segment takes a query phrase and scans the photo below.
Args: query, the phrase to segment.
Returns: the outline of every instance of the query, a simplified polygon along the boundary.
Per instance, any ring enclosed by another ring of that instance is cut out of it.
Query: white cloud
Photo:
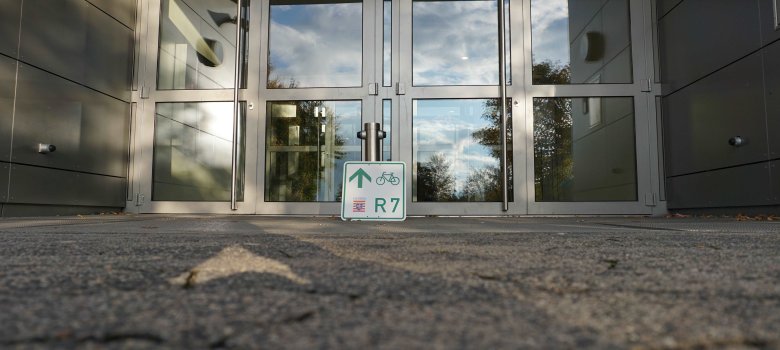
[[[272,7],[270,33],[270,61],[274,69],[271,73],[270,78],[286,83],[292,80],[296,81],[299,87],[324,87],[357,86],[361,84],[362,70],[362,5],[354,3],[347,4],[303,5]]]

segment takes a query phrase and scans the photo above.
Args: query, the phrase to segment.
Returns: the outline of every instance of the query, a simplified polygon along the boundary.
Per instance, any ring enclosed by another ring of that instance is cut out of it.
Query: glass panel
[[[162,0],[162,10],[160,22],[160,41],[158,57],[158,72],[157,85],[159,90],[198,89],[232,89],[234,85],[236,18],[236,6],[234,2],[227,1],[187,0]],[[246,74],[245,58],[243,60],[242,75]],[[245,34],[249,22],[244,14]]]
[[[500,121],[499,99],[450,99],[446,100],[413,100],[413,160],[415,167],[413,190],[414,202],[496,202],[502,200],[501,172]],[[509,148],[510,189],[508,193],[512,194],[511,148]],[[507,144],[511,145],[511,129],[507,129]],[[511,126],[510,118],[507,126]]]
[[[496,1],[470,0],[440,1],[414,0],[413,5],[413,82],[414,86],[437,85],[498,85],[498,38],[497,33],[498,25]]]
[[[510,0],[505,0],[504,5],[505,13],[504,11],[505,29],[504,37],[505,45],[505,77],[506,85],[512,85],[512,79],[511,56],[511,25],[510,4]]]
[[[633,97],[592,97],[588,98],[534,98],[534,149],[535,201],[540,202],[626,201],[637,201],[637,193]]]
[[[384,0],[383,3],[383,86],[392,86],[392,63],[391,59],[392,55],[392,0]]]
[[[153,182],[152,199],[156,201],[229,201],[231,181],[233,125],[232,119],[233,111],[233,102],[199,102],[195,103],[160,103],[156,104]],[[244,123],[245,103],[241,102],[240,109],[241,113],[239,159],[238,200],[243,200],[244,176]]]
[[[361,129],[361,101],[281,101],[268,103],[267,108],[266,167],[265,200],[280,202],[324,202],[341,201],[343,164],[347,161],[361,161],[361,141],[355,136]]]
[[[531,0],[532,56],[533,63],[532,74],[533,84],[594,84],[633,83],[632,72],[629,0]]]
[[[347,87],[362,86],[362,3],[354,1],[335,1],[327,0],[312,2],[297,3],[291,0],[272,0],[270,8],[268,81],[267,88]]]
[[[391,150],[392,142],[391,143],[392,135],[392,101],[386,98],[383,102],[383,125],[382,130],[386,131],[386,136],[383,140],[383,159],[386,161],[392,161],[392,148]]]

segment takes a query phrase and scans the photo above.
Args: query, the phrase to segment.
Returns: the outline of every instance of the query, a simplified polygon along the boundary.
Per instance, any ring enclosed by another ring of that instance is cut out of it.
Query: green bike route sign
[[[406,164],[402,162],[346,162],[344,166],[343,179],[341,216],[342,220],[390,220],[403,221],[406,217],[406,181],[405,177]]]

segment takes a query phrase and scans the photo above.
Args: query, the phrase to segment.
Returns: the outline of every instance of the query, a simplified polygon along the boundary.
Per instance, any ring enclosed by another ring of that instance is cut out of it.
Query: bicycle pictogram
[[[392,185],[398,185],[400,182],[400,178],[393,175],[395,174],[391,172],[383,172],[381,176],[376,179],[376,184],[381,186],[388,182]]]

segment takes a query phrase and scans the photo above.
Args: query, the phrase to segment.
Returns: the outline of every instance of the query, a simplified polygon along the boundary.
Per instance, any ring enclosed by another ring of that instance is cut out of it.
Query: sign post
[[[346,162],[344,166],[343,179],[341,216],[342,220],[368,220],[403,221],[406,217],[406,181],[405,176],[406,164],[402,162]]]

